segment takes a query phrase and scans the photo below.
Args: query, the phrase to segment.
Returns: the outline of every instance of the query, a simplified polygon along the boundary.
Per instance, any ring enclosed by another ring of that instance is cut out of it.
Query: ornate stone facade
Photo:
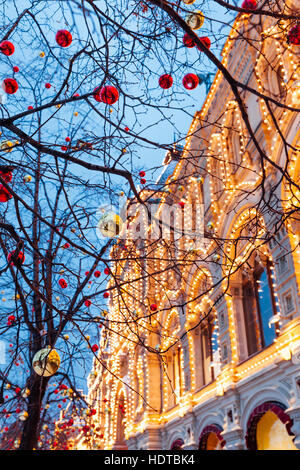
[[[248,90],[252,88],[294,108],[300,105],[299,68],[299,46],[287,45],[285,31],[288,25],[266,16],[260,23],[257,16],[239,15],[224,47],[222,62],[236,79],[249,87],[241,92],[254,136],[249,136],[232,90],[218,71],[202,109],[194,117],[183,153],[170,152],[169,161],[173,158],[172,175],[167,172],[154,188],[141,193],[146,205],[155,199],[157,220],[165,207],[193,207],[184,224],[185,233],[176,238],[176,230],[165,236],[155,238],[146,221],[141,222],[137,209],[132,209],[126,240],[114,245],[111,254],[110,304],[100,345],[99,359],[89,377],[89,402],[98,409],[94,419],[103,436],[97,443],[99,449],[230,449],[263,448],[300,448],[300,319],[299,290],[300,281],[299,228],[299,191],[292,183],[299,183],[299,113],[270,103],[280,129],[289,147],[285,147],[264,99]],[[203,215],[204,242],[199,246],[193,236],[186,236],[186,232],[194,227],[199,206],[199,221]],[[262,166],[255,139],[269,158]],[[146,238],[134,236],[142,223],[148,234]],[[281,176],[283,167],[287,169],[289,178]]]

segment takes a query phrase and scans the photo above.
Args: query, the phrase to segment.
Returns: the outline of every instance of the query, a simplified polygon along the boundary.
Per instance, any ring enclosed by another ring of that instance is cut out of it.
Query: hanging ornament
[[[300,45],[300,24],[297,24],[291,28],[288,34],[287,41],[288,44],[296,45]]]
[[[210,230],[213,230],[214,228],[214,223],[211,221],[210,220],[207,224],[207,228]]]
[[[6,151],[4,152],[10,153],[12,150],[14,146],[14,143],[12,141],[6,140],[2,142],[1,142],[0,146],[1,150]]]
[[[92,303],[89,299],[84,302],[85,306],[90,307]]]
[[[173,84],[173,80],[172,76],[168,74],[163,74],[165,75],[160,76],[159,81],[159,86],[164,89],[169,89]]]
[[[17,73],[19,72],[19,67],[18,66],[14,66],[13,69],[14,72]]]
[[[100,89],[93,95],[96,101],[105,103],[106,104],[113,104],[118,101],[119,97],[119,93],[117,89],[115,87],[111,86],[105,86]],[[96,87],[94,91],[98,89]]]
[[[66,30],[58,30],[56,34],[55,39],[58,45],[65,48],[70,46],[72,42],[72,36],[70,32]]]
[[[104,274],[107,275],[109,275],[111,273],[110,269],[106,267],[104,270]]]
[[[154,303],[150,305],[150,310],[152,311],[156,311],[157,309],[157,305]]]
[[[0,52],[7,56],[11,56],[14,53],[15,49],[14,44],[9,41],[4,41],[0,43]]]
[[[220,255],[217,253],[216,252],[213,256],[213,261],[216,262],[220,260]]]
[[[32,179],[31,175],[25,175],[23,179],[24,183],[28,183],[32,181]]]
[[[34,370],[37,375],[47,377],[51,376],[56,373],[59,368],[60,362],[60,357],[55,349],[48,348],[44,348],[38,351],[35,355],[33,359],[32,365]]]
[[[140,182],[142,185],[146,184],[146,179],[142,178],[141,177]]]
[[[5,78],[2,83],[2,87],[7,94],[13,94],[17,92],[18,88],[18,84],[16,80],[12,78]]]
[[[195,43],[193,39],[188,33],[185,33],[183,37],[183,43],[187,48],[191,48],[195,47]]]
[[[189,73],[184,76],[182,81],[183,85],[186,89],[192,90],[196,88],[197,87],[199,83],[199,79],[197,75],[192,73]]]
[[[25,411],[23,411],[18,415],[18,419],[21,421],[26,421],[28,417],[28,412],[24,410]]]
[[[25,260],[25,256],[23,252],[20,251],[17,256],[16,254],[16,251],[13,251],[8,254],[7,259],[8,263],[9,263],[13,266],[19,267],[23,264]]]
[[[27,398],[30,394],[30,390],[28,388],[24,388],[21,392],[22,399],[23,398]]]
[[[99,349],[98,345],[94,344],[91,348],[93,352],[95,352]]]
[[[201,28],[204,22],[204,16],[203,14],[200,10],[196,10],[196,11],[187,15],[185,19],[188,25],[192,30],[196,30]]]
[[[190,5],[194,3],[196,0],[183,0],[183,1],[186,5]]]
[[[67,283],[64,279],[59,279],[58,284],[59,282],[60,287],[64,289],[67,288],[68,284]]]
[[[208,37],[200,37],[199,39],[204,46],[208,49],[210,49],[211,45],[211,41],[210,40]],[[197,44],[197,46],[198,50],[203,51],[204,51],[204,47],[202,47]]]
[[[109,292],[105,292],[103,295],[104,298],[109,298],[109,294],[110,296]]]
[[[0,170],[0,175],[3,180],[8,183],[9,182],[12,180],[12,172],[8,170],[9,171],[6,171],[2,170],[1,172]]]
[[[145,171],[141,171],[140,170],[139,175],[141,178],[145,177]]]
[[[46,83],[45,86],[46,89],[50,89],[51,88],[51,84],[50,83]]]
[[[101,217],[97,227],[100,231],[103,236],[105,237],[109,237],[109,238],[117,236],[121,231],[122,230],[123,222],[120,216],[114,213],[110,212],[106,213]]]
[[[244,0],[241,6],[243,9],[250,10],[255,10],[257,7],[257,1],[255,0]]]
[[[94,273],[94,277],[99,278],[101,274],[101,272],[99,271],[95,271]]]

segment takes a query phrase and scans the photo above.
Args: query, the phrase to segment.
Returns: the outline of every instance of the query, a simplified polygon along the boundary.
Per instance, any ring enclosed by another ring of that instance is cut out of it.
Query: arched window
[[[246,443],[249,450],[297,450],[297,449],[293,442],[293,436],[291,432],[291,428],[293,423],[290,417],[285,411],[285,406],[278,402],[265,402],[254,409],[249,418],[247,425]]]
[[[268,260],[265,265],[256,262],[252,271],[243,275],[242,294],[243,300],[244,320],[246,333],[248,352],[249,356],[255,353],[261,349],[270,345],[274,340],[276,336],[276,326],[269,320],[277,313],[276,308],[272,278],[271,265]]]
[[[222,449],[226,443],[221,434],[223,430],[221,427],[216,424],[214,424],[205,427],[202,432],[199,439],[199,450],[222,450]]]

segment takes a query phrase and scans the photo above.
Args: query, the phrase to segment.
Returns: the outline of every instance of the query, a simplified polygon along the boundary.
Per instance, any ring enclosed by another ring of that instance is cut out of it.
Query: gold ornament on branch
[[[110,212],[109,213],[105,213],[100,219],[97,227],[100,231],[103,236],[106,237],[113,238],[111,237],[116,237],[121,232],[123,224],[123,222],[120,216],[114,213]]]
[[[203,13],[199,10],[196,11],[187,15],[185,19],[186,22],[191,29],[196,30],[201,28],[204,22],[204,17]]]
[[[37,352],[34,357],[32,365],[37,375],[47,377],[51,376],[56,373],[59,367],[60,363],[60,357],[55,349],[48,348],[44,348]]]

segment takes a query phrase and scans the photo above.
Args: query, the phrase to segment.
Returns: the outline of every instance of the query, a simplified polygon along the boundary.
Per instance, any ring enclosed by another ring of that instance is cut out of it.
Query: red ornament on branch
[[[68,284],[67,283],[64,279],[59,279],[58,284],[59,282],[60,287],[64,289],[67,288]]]
[[[13,266],[14,265],[18,267],[22,265],[23,264],[25,260],[25,256],[23,252],[20,251],[17,256],[16,251],[13,251],[9,253],[7,257],[7,261]]]
[[[300,24],[297,24],[291,28],[288,34],[287,40],[288,44],[296,45],[300,45]]]
[[[152,311],[156,311],[157,309],[157,305],[153,303],[153,304],[150,305],[150,310]]]
[[[3,80],[3,84],[2,84],[4,91],[8,94],[13,94],[17,92],[18,88],[18,84],[16,80],[12,78],[7,78]]]
[[[110,269],[109,268],[105,268],[104,270],[104,274],[109,275],[110,273]]]
[[[72,42],[72,36],[70,32],[66,30],[61,30],[57,31],[55,38],[58,45],[65,48],[70,46]]]
[[[110,292],[105,292],[103,295],[104,298],[108,298],[110,294],[108,293]]]
[[[183,43],[186,47],[191,48],[195,47],[195,43],[193,39],[188,33],[185,33],[183,37]]]
[[[142,178],[141,178],[140,182],[142,185],[146,184],[146,179]]]
[[[2,41],[0,44],[0,52],[7,56],[11,56],[14,53],[15,49],[14,44],[9,41]]]
[[[165,75],[160,76],[159,81],[159,86],[164,89],[169,89],[173,84],[173,80],[172,76],[168,74],[163,74]]]
[[[3,180],[8,183],[9,182],[12,180],[12,172],[10,171],[0,171],[0,175]]]
[[[95,271],[94,273],[94,277],[99,278],[101,274],[101,272],[99,271]]]
[[[250,10],[255,10],[257,7],[257,1],[255,0],[244,0],[241,6],[243,9]]]
[[[14,66],[13,69],[14,72],[17,73],[19,72],[19,67],[18,66]]]
[[[95,352],[99,349],[98,345],[94,344],[91,348],[93,352]]]
[[[211,42],[209,38],[207,37],[200,37],[199,39],[204,46],[208,49],[210,49],[211,45]],[[203,48],[197,44],[197,46],[198,50],[202,51],[205,49]]]
[[[139,174],[140,177],[145,177],[145,171],[140,171]]]
[[[85,306],[89,307],[92,303],[89,299],[84,302],[85,304]]]
[[[185,88],[190,90],[194,89],[198,86],[199,82],[199,79],[197,75],[192,73],[189,73],[184,76],[182,81],[183,85]]]
[[[111,86],[104,86],[100,91],[100,100],[105,103],[110,105],[113,104],[118,101],[119,97],[119,93],[117,89],[115,87]]]

